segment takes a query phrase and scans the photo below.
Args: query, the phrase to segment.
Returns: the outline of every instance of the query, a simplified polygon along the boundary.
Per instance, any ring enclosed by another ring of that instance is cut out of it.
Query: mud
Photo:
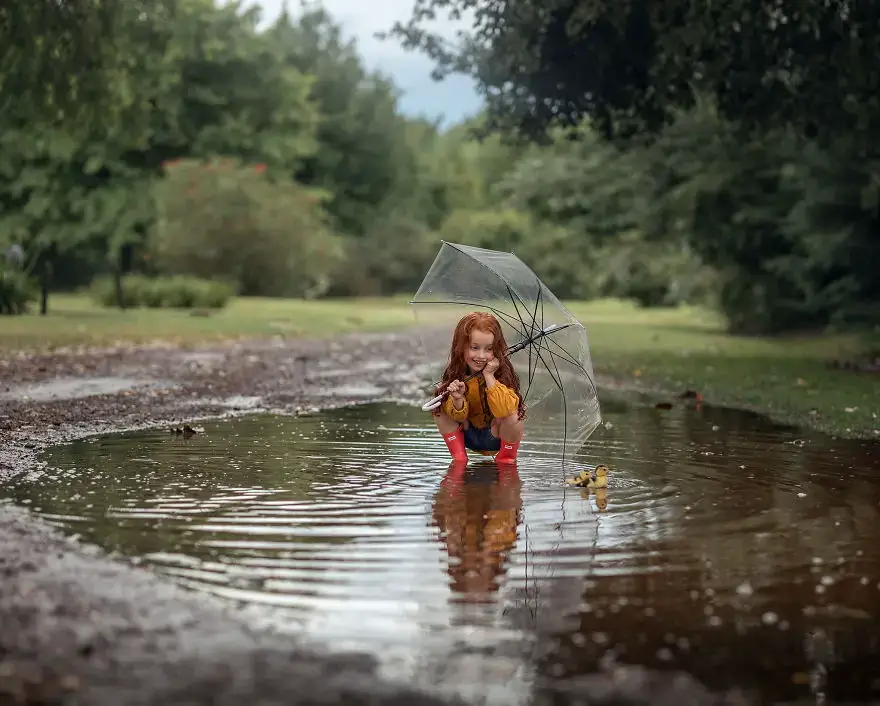
[[[258,626],[246,607],[189,592],[128,561],[119,560],[64,536],[21,507],[0,504],[0,704],[307,704],[440,704],[440,699],[379,678],[369,657],[337,653]],[[68,352],[49,356],[11,358],[0,362],[0,481],[24,474],[39,483],[41,449],[85,436],[262,410],[292,413],[317,406],[342,405],[372,399],[414,401],[423,398],[423,355],[417,336],[409,333],[348,336],[324,341],[239,343],[196,350],[180,350],[169,347]],[[535,690],[534,704],[749,704],[743,694],[711,694],[685,675],[655,673],[636,668],[609,670],[564,686],[545,684]],[[446,332],[437,332],[438,350],[442,351]]]

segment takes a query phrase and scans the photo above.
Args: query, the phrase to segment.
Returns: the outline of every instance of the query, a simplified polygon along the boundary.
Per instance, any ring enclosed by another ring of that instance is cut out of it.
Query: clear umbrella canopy
[[[601,422],[601,413],[585,328],[544,284],[533,271],[514,254],[444,242],[411,302],[420,321],[448,325],[451,331],[462,316],[471,311],[488,311],[495,315],[502,326],[512,362],[519,376],[527,409],[526,434],[520,452],[557,459],[563,466],[573,461],[576,453]],[[436,380],[440,378],[445,361],[438,361]],[[433,349],[429,352],[436,358],[438,351]]]

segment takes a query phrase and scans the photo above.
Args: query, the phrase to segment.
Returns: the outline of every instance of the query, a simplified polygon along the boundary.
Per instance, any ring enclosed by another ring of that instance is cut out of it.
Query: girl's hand
[[[454,380],[449,385],[447,389],[454,402],[463,402],[466,388],[465,384],[458,380]]]
[[[497,371],[500,366],[500,360],[496,358],[491,359],[493,360],[488,361],[484,367],[484,375],[493,375]]]

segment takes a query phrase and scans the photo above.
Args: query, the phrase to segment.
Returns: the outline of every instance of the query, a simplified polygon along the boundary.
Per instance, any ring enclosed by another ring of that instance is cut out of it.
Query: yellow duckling
[[[608,468],[604,465],[599,465],[591,471],[589,470],[584,470],[576,476],[567,480],[567,484],[577,487],[583,487],[592,489],[607,488],[607,482]]]

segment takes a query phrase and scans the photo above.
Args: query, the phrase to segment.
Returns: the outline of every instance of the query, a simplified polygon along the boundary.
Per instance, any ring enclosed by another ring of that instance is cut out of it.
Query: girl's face
[[[480,372],[486,364],[495,357],[493,351],[494,336],[490,333],[475,329],[471,332],[470,339],[467,350],[465,352],[465,361],[472,372]]]

